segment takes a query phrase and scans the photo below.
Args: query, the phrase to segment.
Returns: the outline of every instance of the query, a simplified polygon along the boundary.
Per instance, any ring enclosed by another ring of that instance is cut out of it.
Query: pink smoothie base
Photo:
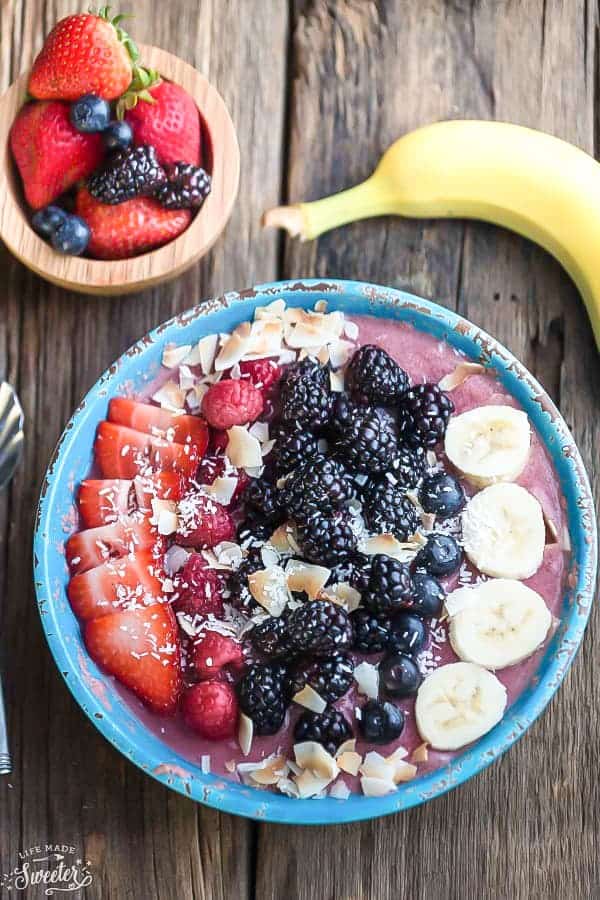
[[[202,756],[209,755],[211,772],[237,781],[237,776],[228,772],[224,763],[258,761],[275,752],[282,752],[293,759],[293,727],[301,709],[290,709],[284,727],[274,736],[254,738],[249,757],[243,757],[236,740],[217,743],[203,740],[186,728],[179,718],[160,717],[151,712],[128,691],[115,682],[117,692],[147,728],[181,756],[195,766],[200,766]],[[413,382],[438,381],[466,359],[447,344],[406,324],[369,317],[353,317],[359,328],[358,344],[374,343],[384,347],[408,373]],[[566,534],[566,521],[563,500],[551,461],[537,434],[533,432],[530,460],[517,482],[537,497],[548,520],[553,521],[557,535]],[[542,566],[534,576],[523,582],[542,595],[557,624],[566,578],[568,553],[549,535]],[[494,377],[477,373],[451,392],[457,414],[482,405],[519,405]],[[524,662],[495,673],[506,688],[509,706],[534,679],[544,650],[543,646]],[[406,724],[400,739],[387,745],[369,745],[359,739],[356,748],[361,755],[371,748],[385,755],[402,745],[410,753],[422,743],[414,722],[414,699],[397,703],[405,713]],[[418,774],[425,774],[443,766],[462,752],[463,748],[456,752],[429,751],[428,761],[418,765]],[[349,721],[354,722],[354,708],[365,701],[352,690],[335,705],[347,713]],[[448,642],[442,642],[434,650],[438,666],[458,660]],[[344,774],[344,779],[351,790],[360,791],[357,778]],[[450,591],[459,583],[457,575],[445,580],[445,588]],[[377,657],[369,656],[369,662],[377,662]],[[465,484],[468,494],[472,490]]]

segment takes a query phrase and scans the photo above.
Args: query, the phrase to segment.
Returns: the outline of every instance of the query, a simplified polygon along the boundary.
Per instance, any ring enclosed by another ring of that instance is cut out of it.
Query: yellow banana
[[[416,130],[397,140],[384,154],[374,173],[359,185],[318,201],[270,209],[263,217],[263,225],[286,228],[291,235],[309,240],[335,227],[362,218],[392,214],[420,218],[442,217],[479,219],[506,227],[538,243],[555,257],[568,272],[583,297],[600,350],[600,164],[582,150],[548,134],[509,123],[453,120],[432,124]]]

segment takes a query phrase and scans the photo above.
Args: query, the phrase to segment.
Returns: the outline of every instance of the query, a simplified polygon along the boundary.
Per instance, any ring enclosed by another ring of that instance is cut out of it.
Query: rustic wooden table
[[[433,120],[460,116],[510,120],[546,130],[599,154],[598,8],[588,0],[377,0],[172,0],[137,0],[134,35],[182,56],[210,77],[225,97],[237,126],[242,150],[242,179],[238,204],[225,235],[203,263],[171,285],[123,300],[89,299],[64,292],[34,277],[0,247],[0,373],[18,387],[27,419],[27,454],[9,495],[0,500],[0,619],[15,767],[13,776],[0,780],[1,872],[14,868],[21,848],[49,842],[77,845],[92,863],[94,880],[84,896],[103,898],[459,898],[600,898],[597,675],[597,615],[566,682],[540,721],[504,758],[465,786],[421,808],[380,821],[326,829],[259,825],[197,806],[146,777],[112,749],[80,712],[54,667],[40,629],[31,580],[31,534],[38,488],[51,451],[72,409],[106,366],[147,329],[204,297],[279,277],[326,275],[363,279],[406,288],[457,310],[498,337],[541,379],[572,427],[597,490],[600,486],[598,461],[600,364],[580,299],[559,266],[537,247],[493,227],[463,222],[370,221],[340,230],[303,246],[259,230],[260,211],[284,199],[312,198],[365,177],[387,145],[406,130]],[[0,91],[27,67],[56,18],[74,10],[73,0],[1,0]]]

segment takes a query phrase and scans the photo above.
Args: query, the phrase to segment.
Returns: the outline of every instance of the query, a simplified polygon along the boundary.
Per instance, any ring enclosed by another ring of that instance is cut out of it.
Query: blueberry
[[[395,653],[403,653],[414,656],[421,650],[425,643],[427,635],[426,628],[421,618],[410,612],[402,612],[393,619],[391,625],[390,634],[388,640],[388,645]]]
[[[466,499],[462,486],[454,477],[445,473],[438,473],[426,478],[423,482],[419,491],[419,500],[424,510],[437,516],[442,519],[457,515],[465,504]]]
[[[422,681],[422,676],[414,659],[407,655],[399,653],[387,657],[381,664],[379,670],[380,678],[387,693],[397,697],[407,697],[415,695]]]
[[[444,576],[454,573],[459,567],[462,559],[462,552],[456,540],[448,534],[434,533],[427,538],[427,542],[418,553],[415,558],[416,567],[424,569],[429,575]]]
[[[392,703],[369,700],[362,709],[359,724],[360,729],[365,740],[375,743],[385,744],[400,736],[404,727],[404,714]]]
[[[32,226],[37,233],[45,238],[50,238],[59,226],[64,223],[67,213],[60,207],[54,205],[50,205],[37,211],[32,218]]]
[[[416,573],[413,577],[413,602],[411,606],[411,612],[423,618],[437,618],[441,613],[446,594],[443,588],[436,579],[426,574],[420,573]]]
[[[51,241],[52,245],[58,252],[69,255],[79,255],[84,252],[88,244],[90,236],[90,231],[88,226],[83,219],[75,215],[66,215],[65,221],[61,224],[51,236]]]
[[[104,130],[102,136],[105,147],[109,150],[127,149],[131,145],[133,137],[133,133],[130,125],[125,121],[114,120],[110,122]]]
[[[70,122],[77,131],[85,133],[99,132],[104,130],[107,126],[110,120],[111,114],[110,104],[105,100],[93,94],[86,94],[71,104],[70,109]]]

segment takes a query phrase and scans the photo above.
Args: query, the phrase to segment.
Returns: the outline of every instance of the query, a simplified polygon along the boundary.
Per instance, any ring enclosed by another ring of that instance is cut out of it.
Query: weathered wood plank
[[[420,124],[450,116],[506,119],[545,129],[594,152],[593,113],[598,100],[594,74],[597,10],[585,3],[523,2],[384,3],[315,1],[295,3],[294,63],[288,200],[310,199],[351,184],[369,173],[384,148],[398,135]],[[511,898],[597,896],[600,868],[594,847],[598,801],[593,674],[596,617],[572,673],[540,722],[502,760],[462,788],[419,809],[381,821],[326,830],[260,826],[257,891],[258,897],[396,898]],[[598,403],[599,361],[579,298],[563,272],[545,253],[511,234],[481,224],[380,221],[353,224],[307,245],[286,243],[285,274],[293,277],[312,274],[363,278],[407,288],[458,310],[499,337],[537,374],[559,403],[578,440],[597,488]]]
[[[169,792],[126,763],[85,720],[56,673],[40,629],[30,581],[31,561],[30,544],[37,491],[50,453],[70,413],[97,377],[129,344],[159,322],[205,297],[251,281],[268,280],[277,275],[278,237],[259,237],[259,218],[264,202],[279,202],[288,14],[285,4],[268,7],[259,0],[246,2],[242,18],[235,2],[169,3],[137,2],[131,29],[140,41],[154,42],[190,61],[209,76],[223,94],[239,131],[243,162],[239,204],[229,228],[208,259],[172,285],[120,300],[91,299],[63,292],[29,274],[1,248],[0,374],[8,376],[20,391],[28,423],[27,455],[11,492],[0,508],[0,571],[2,634],[9,677],[8,704],[16,768],[12,779],[0,781],[0,871],[14,867],[19,848],[50,839],[79,845],[93,864],[95,879],[86,897],[243,898],[252,894],[253,824],[215,813]],[[74,10],[71,0],[49,3],[38,0],[12,0],[2,4],[1,91],[28,65],[55,19]],[[261,122],[269,123],[267,134],[257,131]]]

